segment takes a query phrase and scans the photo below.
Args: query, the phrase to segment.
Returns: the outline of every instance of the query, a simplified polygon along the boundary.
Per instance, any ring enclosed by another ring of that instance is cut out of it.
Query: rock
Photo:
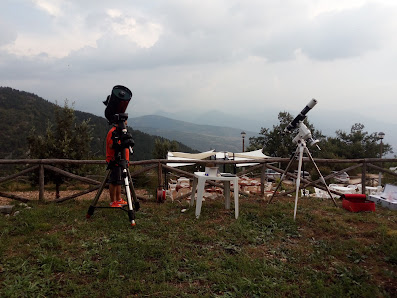
[[[0,213],[9,214],[11,214],[13,210],[14,206],[12,205],[2,205],[4,206],[0,206]]]

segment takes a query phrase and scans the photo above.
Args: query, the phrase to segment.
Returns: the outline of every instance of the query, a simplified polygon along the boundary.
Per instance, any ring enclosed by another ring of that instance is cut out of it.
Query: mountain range
[[[222,126],[218,126],[203,124],[196,124],[184,121],[172,119],[167,117],[156,115],[147,115],[129,119],[129,125],[136,129],[152,135],[157,135],[171,140],[175,140],[181,142],[190,147],[202,151],[207,151],[213,149],[217,151],[223,151],[240,152],[243,150],[242,145],[242,137],[240,129]],[[256,136],[257,133],[249,131],[244,131],[246,134],[245,138],[248,144],[249,137]]]
[[[0,87],[0,158],[14,159],[21,158],[27,158],[28,146],[27,137],[33,127],[38,134],[44,134],[49,124],[54,124],[55,118],[54,113],[56,105],[34,94],[17,90],[7,87]],[[89,113],[75,110],[76,121],[79,123],[84,120],[90,119],[90,123],[92,130],[91,150],[94,158],[103,158],[105,155],[105,141],[106,135],[110,127],[106,119]],[[137,160],[152,159],[152,153],[154,149],[155,140],[159,136],[154,136],[138,130],[129,128],[129,132],[132,134],[135,141],[133,160]],[[181,143],[177,144],[182,152],[196,152],[197,151]]]
[[[362,115],[353,110],[349,110],[337,107],[332,110],[314,107],[307,115],[309,121],[317,129],[321,131],[324,135],[334,137],[337,130],[339,130],[350,133],[351,127],[356,123],[360,123],[364,125],[364,130],[370,134],[376,132],[385,132],[385,137],[383,142],[389,144],[393,147],[394,153],[388,157],[393,157],[397,152],[397,135],[395,132],[397,129],[397,124],[384,121],[381,115],[374,115],[374,118]],[[212,110],[204,112],[195,111],[191,110],[182,112],[172,113],[159,110],[155,112],[156,115],[182,121],[186,121],[195,124],[201,125],[205,124],[236,128],[234,133],[238,136],[238,132],[243,130],[253,135],[258,135],[262,127],[272,129],[273,126],[279,124],[278,117],[279,112],[288,112],[294,116],[298,115],[300,110],[291,111],[285,110],[277,110],[274,108],[269,108],[264,112],[258,113],[254,111],[247,116],[230,114],[226,111],[218,111]],[[248,141],[248,135],[246,138],[246,146]]]
[[[249,137],[258,135],[262,127],[271,129],[273,125],[279,124],[277,118],[279,111],[269,109],[266,114],[258,114],[252,113],[249,117],[232,115],[224,111],[217,111],[211,110],[201,113],[193,110],[183,112],[173,113],[158,111],[151,115],[145,115],[129,118],[128,123],[136,143],[134,150],[134,160],[151,159],[154,146],[155,139],[160,137],[179,142],[179,151],[188,152],[206,151],[212,149],[220,151],[242,152],[242,131],[246,132],[245,143],[246,148],[249,142]],[[7,87],[0,87],[0,139],[0,158],[17,158],[26,157],[27,146],[26,137],[33,126],[39,132],[44,132],[47,127],[47,123],[54,121],[54,112],[55,104],[43,99],[35,94],[17,90]],[[317,129],[322,131],[324,135],[333,136],[337,130],[349,132],[352,125],[356,123],[361,123],[365,125],[365,130],[370,133],[382,131],[386,134],[384,141],[397,149],[397,134],[394,133],[397,124],[385,123],[381,118],[377,120],[359,115],[351,111],[342,110],[328,111],[323,111],[319,109],[308,112],[308,119]],[[75,114],[78,121],[90,119],[93,130],[92,151],[97,156],[104,156],[105,141],[104,140],[109,127],[107,120],[103,117],[76,110]],[[300,111],[289,111],[293,116]]]

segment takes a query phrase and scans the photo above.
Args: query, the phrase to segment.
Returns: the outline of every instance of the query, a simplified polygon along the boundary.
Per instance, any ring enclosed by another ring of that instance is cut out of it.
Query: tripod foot
[[[138,201],[134,202],[134,205],[135,211],[139,211],[140,207],[140,203],[141,202]]]
[[[88,219],[93,215],[95,208],[95,207],[91,205],[88,210],[86,216],[87,220]]]
[[[128,210],[128,214],[130,222],[131,222],[131,226],[135,226],[136,225],[135,218],[135,214],[133,210]]]

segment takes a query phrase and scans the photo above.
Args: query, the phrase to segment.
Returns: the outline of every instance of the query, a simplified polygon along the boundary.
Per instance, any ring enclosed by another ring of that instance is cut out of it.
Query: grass
[[[198,296],[211,297],[283,297],[287,296],[332,297],[338,296],[365,297],[396,297],[397,290],[397,212],[378,207],[376,213],[350,213],[340,207],[335,208],[331,202],[315,199],[301,199],[298,206],[297,221],[293,220],[293,198],[275,198],[272,204],[268,205],[262,200],[241,198],[240,203],[240,218],[235,220],[233,211],[225,210],[222,200],[204,201],[200,218],[196,221],[193,208],[189,208],[185,213],[180,212],[188,205],[180,202],[159,204],[152,202],[141,202],[141,209],[137,214],[137,226],[131,229],[126,212],[110,209],[96,209],[91,219],[84,218],[91,201],[76,201],[59,204],[30,204],[33,209],[26,209],[22,206],[16,207],[20,213],[16,216],[0,216],[0,297],[83,297],[146,296],[169,297],[173,296],[192,297]]]

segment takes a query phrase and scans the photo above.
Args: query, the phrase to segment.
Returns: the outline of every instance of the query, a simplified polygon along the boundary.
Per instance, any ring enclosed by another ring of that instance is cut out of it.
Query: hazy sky
[[[322,111],[344,109],[397,124],[397,0],[141,0],[106,0],[0,0],[0,85],[34,93],[48,100],[62,104],[65,99],[75,103],[76,109],[103,116],[104,107],[102,103],[114,85],[120,84],[129,87],[134,95],[127,111],[131,116],[150,114],[158,110],[176,111],[216,109],[247,116],[252,112],[259,113],[271,107],[280,110],[301,110],[312,97],[317,98]]]

